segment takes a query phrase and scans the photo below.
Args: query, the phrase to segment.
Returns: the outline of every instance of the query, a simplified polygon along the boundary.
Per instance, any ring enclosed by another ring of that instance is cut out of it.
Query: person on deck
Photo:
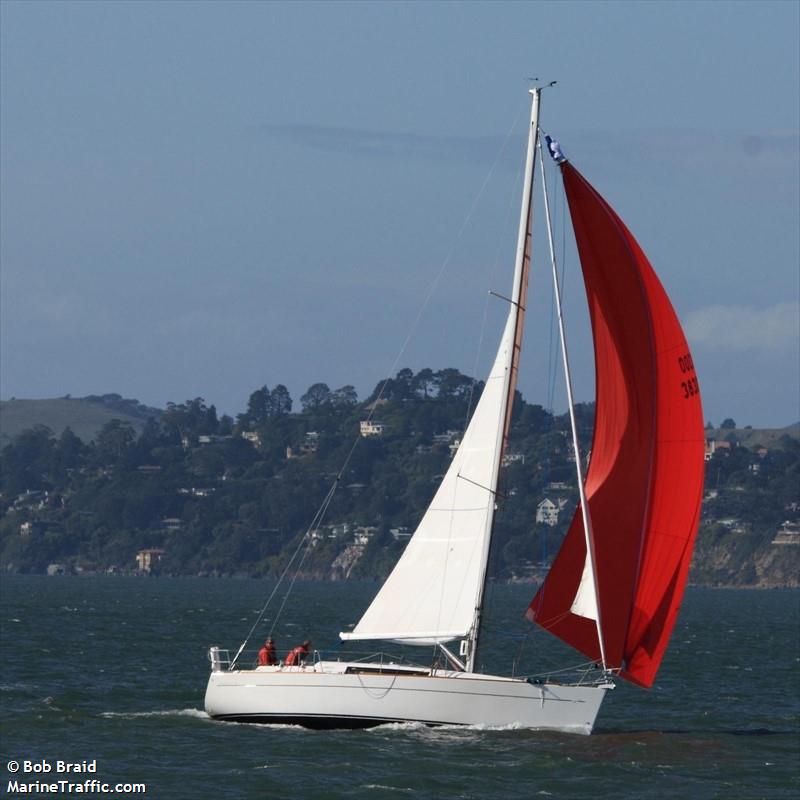
[[[258,654],[258,665],[261,666],[276,665],[278,662],[273,638],[269,637],[265,642],[264,646],[260,650]]]
[[[304,643],[293,648],[287,655],[284,662],[284,666],[300,665],[304,662],[309,653],[309,649],[311,644],[311,640],[306,640]]]

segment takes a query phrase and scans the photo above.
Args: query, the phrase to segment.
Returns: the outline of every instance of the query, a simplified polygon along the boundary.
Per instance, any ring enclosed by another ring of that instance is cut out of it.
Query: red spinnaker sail
[[[686,581],[699,520],[704,471],[702,411],[697,380],[686,340],[670,301],[642,250],[617,214],[568,161],[561,168],[580,257],[593,329],[596,371],[596,416],[590,463],[585,483],[594,543],[600,615],[608,666],[629,680],[647,687],[652,686],[677,616]],[[595,620],[571,612],[586,559],[582,514],[578,509],[548,576],[528,609],[527,617],[596,661],[600,656]]]

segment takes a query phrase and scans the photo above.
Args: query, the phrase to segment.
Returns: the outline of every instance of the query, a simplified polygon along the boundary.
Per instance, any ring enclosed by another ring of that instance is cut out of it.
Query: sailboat
[[[590,463],[584,477],[576,438],[566,342],[562,339],[580,502],[557,556],[525,616],[584,655],[591,668],[574,682],[485,674],[477,671],[486,579],[501,464],[508,436],[521,350],[531,255],[533,185],[537,151],[543,167],[539,119],[541,88],[531,89],[531,111],[513,284],[504,331],[483,392],[449,468],[400,559],[355,627],[339,636],[344,642],[382,641],[436,648],[442,657],[436,666],[419,666],[386,658],[330,661],[318,656],[301,665],[241,667],[217,647],[210,650],[212,669],[204,702],[211,718],[244,722],[287,723],[319,728],[364,727],[396,722],[419,722],[430,725],[514,726],[590,734],[604,697],[620,678],[648,688],[653,684],[680,608],[699,520],[704,470],[702,412],[697,378],[686,340],[670,301],[641,248],[616,213],[548,137],[547,146],[559,167],[574,228],[593,332],[596,378],[596,411]],[[552,256],[558,315],[563,338],[557,270]],[[545,203],[553,255],[549,203]]]

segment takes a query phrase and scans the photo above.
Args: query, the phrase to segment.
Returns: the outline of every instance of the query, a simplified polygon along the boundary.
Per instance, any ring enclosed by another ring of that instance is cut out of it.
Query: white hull
[[[253,670],[211,672],[205,698],[205,710],[212,718],[240,722],[297,724],[317,728],[360,728],[395,722],[419,722],[429,725],[513,726],[587,734],[591,732],[603,698],[612,683],[577,685],[550,683],[532,684],[525,680],[463,672],[416,670],[358,663],[320,662],[304,667],[260,667]]]

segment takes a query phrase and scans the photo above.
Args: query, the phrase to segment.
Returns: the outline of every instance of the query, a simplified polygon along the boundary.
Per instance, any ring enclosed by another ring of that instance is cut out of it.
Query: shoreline
[[[44,572],[24,572],[3,570],[0,574],[7,577],[15,576],[51,578],[74,578],[78,579],[93,578],[157,580],[165,579],[234,580],[238,581],[255,580],[275,582],[275,577],[263,576],[241,573],[201,574],[164,573],[118,572],[83,571],[79,572],[70,571],[51,574]],[[767,591],[772,590],[800,590],[800,581],[789,583],[741,583],[705,583],[688,581],[687,588],[698,589]],[[379,583],[385,578],[356,578],[344,580],[302,575],[295,579],[300,582],[315,583]],[[490,579],[489,584],[500,585],[538,586],[542,581],[532,579],[514,579],[496,580]]]

